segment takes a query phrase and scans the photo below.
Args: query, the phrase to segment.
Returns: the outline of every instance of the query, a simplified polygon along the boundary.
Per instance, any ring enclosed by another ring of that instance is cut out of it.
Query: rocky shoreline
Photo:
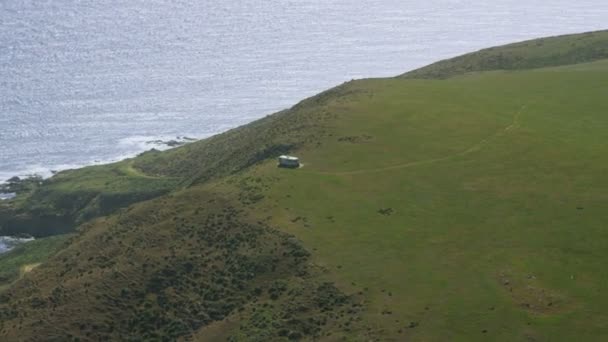
[[[143,140],[136,140],[127,143],[137,145],[137,149],[117,156],[104,157],[92,160],[80,161],[68,161],[63,164],[54,164],[48,167],[41,166],[37,166],[32,169],[23,168],[15,171],[1,170],[5,172],[0,172],[0,200],[7,199],[1,197],[10,197],[5,194],[16,192],[6,190],[7,184],[12,182],[31,178],[46,179],[51,177],[58,173],[66,170],[83,168],[89,166],[110,164],[128,159],[150,151],[162,151],[182,146],[200,140],[199,138],[178,135],[178,136],[153,137]],[[123,145],[123,142],[118,143]],[[142,137],[135,137],[139,139]]]
[[[171,148],[174,147],[178,147],[192,142],[197,141],[197,139],[184,136],[183,137],[177,136],[176,139],[166,140],[151,140],[146,142],[146,144],[153,145],[164,145]]]
[[[31,175],[19,176],[15,176],[5,181],[4,183],[0,182],[0,201],[7,201],[12,199],[21,193],[28,192],[34,187],[41,185],[45,177],[37,174],[29,174]],[[185,145],[197,141],[198,139],[185,136],[176,136],[175,139],[165,140],[159,139],[155,140],[151,140],[144,142],[148,145],[165,146],[168,148],[173,148]],[[55,170],[51,170],[51,174],[54,175],[60,171]],[[145,151],[141,153],[144,153],[157,150],[153,148],[150,150]]]
[[[8,179],[4,178],[0,182],[0,237],[24,238],[20,234],[26,233],[36,237],[61,234],[72,231],[84,217],[92,217],[101,213],[107,213],[115,207],[119,207],[128,203],[156,196],[168,190],[168,182],[159,181],[158,188],[137,188],[138,184],[134,184],[135,190],[122,189],[98,198],[104,191],[103,186],[93,186],[87,190],[60,192],[39,192],[40,189],[48,189],[47,185],[52,184],[53,180],[38,174],[14,176]],[[193,138],[177,136],[173,139],[167,140],[152,140],[147,146],[164,144],[167,148],[149,149],[146,153],[174,148],[197,140]],[[113,173],[104,171],[113,171],[117,162],[110,162],[106,164],[91,164],[99,166],[100,177],[111,177]],[[53,171],[49,177],[65,171]]]
[[[27,192],[42,184],[43,178],[39,175],[29,175],[23,178],[16,176],[9,179],[4,183],[0,183],[0,200],[7,200],[11,199],[15,197],[20,193]]]
[[[15,196],[16,198],[16,193],[4,192],[0,192],[0,201],[3,201],[13,199]]]
[[[21,244],[36,240],[33,237],[29,236],[30,237],[12,236],[0,236],[0,255],[10,251],[20,244]]]

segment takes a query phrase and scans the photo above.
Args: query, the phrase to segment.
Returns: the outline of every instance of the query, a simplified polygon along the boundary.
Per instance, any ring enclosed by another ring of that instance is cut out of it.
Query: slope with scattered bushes
[[[421,341],[606,340],[608,296],[604,293],[608,211],[606,207],[608,107],[606,100],[608,59],[602,59],[603,31],[497,48],[489,51],[517,51],[519,57],[495,64],[493,55],[478,54],[474,65],[464,68],[460,58],[447,63],[427,81],[405,77],[353,81],[304,101],[290,109],[220,135],[166,152],[151,152],[119,164],[61,174],[11,203],[28,214],[26,203],[44,202],[46,208],[70,208],[80,226],[64,247],[0,294],[0,338],[33,341],[43,335],[49,340],[142,340],[276,341],[287,340]],[[110,208],[85,215],[96,201],[74,201],[55,194],[56,189],[75,194],[88,187],[112,194],[122,189],[163,190],[148,197],[124,201],[109,200]],[[275,156],[284,153],[296,154],[304,164],[300,169],[277,169]],[[511,72],[481,72],[487,69],[522,69]],[[446,77],[476,70],[465,77]]]

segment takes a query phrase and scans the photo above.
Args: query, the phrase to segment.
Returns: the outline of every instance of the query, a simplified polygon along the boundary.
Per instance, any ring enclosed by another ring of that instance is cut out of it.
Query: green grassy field
[[[541,340],[601,340],[608,337],[608,328],[600,323],[607,319],[608,298],[601,290],[607,279],[604,264],[608,235],[604,228],[608,218],[606,203],[607,172],[608,104],[601,95],[608,90],[606,62],[590,66],[517,73],[491,73],[441,81],[367,80],[358,84],[377,96],[355,98],[339,106],[341,125],[333,140],[325,141],[322,148],[297,151],[306,166],[293,172],[276,168],[272,160],[254,171],[254,176],[272,180],[272,187],[254,213],[273,217],[273,225],[290,231],[316,252],[317,261],[333,269],[337,281],[371,289],[370,319],[395,334],[408,322],[420,322],[416,329],[407,329],[404,336],[420,340],[524,340],[529,337]],[[372,136],[360,144],[340,143],[339,136]],[[380,312],[393,311],[389,318]]]
[[[603,290],[608,283],[604,261],[608,256],[607,206],[608,170],[608,59],[604,55],[606,32],[528,42],[492,49],[434,66],[430,75],[426,71],[406,77],[352,81],[306,100],[288,110],[212,138],[163,153],[150,153],[129,162],[59,175],[31,197],[51,198],[57,188],[73,194],[83,184],[102,193],[128,189],[161,189],[171,192],[140,203],[112,201],[113,215],[85,222],[71,244],[10,287],[0,299],[0,332],[5,338],[45,336],[83,340],[145,337],[152,340],[171,340],[181,337],[200,340],[263,341],[301,340],[358,341],[603,341],[608,338],[608,295]],[[277,168],[275,156],[284,152],[298,155],[305,166],[294,170]],[[518,64],[494,64],[494,54],[517,55]]]

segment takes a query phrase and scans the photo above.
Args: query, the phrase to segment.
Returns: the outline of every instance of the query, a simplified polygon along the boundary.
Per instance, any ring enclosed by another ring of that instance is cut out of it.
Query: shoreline
[[[0,236],[0,256],[11,251],[16,247],[22,244],[30,242],[35,240],[35,238],[31,237],[26,238],[13,236]]]
[[[2,190],[2,186],[7,184],[10,179],[17,177],[23,179],[38,177],[42,179],[47,179],[52,177],[56,174],[63,171],[80,169],[91,166],[95,166],[106,165],[119,162],[136,157],[141,154],[153,150],[164,151],[180,147],[209,137],[195,138],[187,136],[181,136],[169,137],[165,136],[144,138],[136,136],[134,137],[126,138],[126,140],[136,139],[141,141],[134,144],[140,148],[130,153],[124,154],[114,157],[110,157],[106,159],[100,158],[79,163],[56,164],[48,166],[36,165],[24,170],[11,172],[0,172],[0,202],[14,198],[18,193]]]
[[[146,153],[154,151],[158,153],[186,145],[201,140],[185,136],[170,137],[170,138],[150,140],[149,136],[140,146],[144,147],[130,153],[103,160],[96,159],[90,162],[84,161],[78,165],[74,164],[70,165],[66,164],[61,167],[53,167],[43,168],[35,165],[35,168],[46,172],[34,172],[31,168],[29,172],[21,172],[17,175],[11,175],[7,172],[0,172],[0,226],[8,218],[17,214],[21,210],[28,205],[27,199],[41,187],[45,187],[47,181],[57,175],[78,171],[90,167],[114,167],[111,165],[122,165],[121,162],[127,162]],[[8,228],[9,224],[3,228],[0,237],[0,255],[13,245],[8,247],[3,241],[20,241],[33,235],[38,236],[36,232],[43,228],[39,219],[43,220],[47,218],[35,218],[40,215],[36,213],[24,219],[32,222],[22,223],[16,230]],[[72,224],[74,219],[69,211],[64,212],[58,211],[62,213],[58,217],[60,234],[66,229],[67,225]],[[47,235],[51,236],[58,234],[56,232]],[[51,213],[55,214],[54,209],[50,208]],[[154,193],[151,189],[148,194]],[[45,233],[39,236],[46,236]]]
[[[16,193],[12,192],[0,192],[0,201],[7,201],[12,199],[16,197],[17,195]]]

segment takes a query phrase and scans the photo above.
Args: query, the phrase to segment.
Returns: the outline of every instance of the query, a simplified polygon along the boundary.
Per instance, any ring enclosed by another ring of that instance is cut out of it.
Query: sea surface
[[[56,0],[50,1],[0,0],[0,182],[12,176],[35,173],[48,176],[51,171],[120,159],[159,145],[149,141],[185,137],[202,138],[251,121],[292,105],[302,99],[353,78],[392,76],[435,61],[485,47],[536,37],[608,28],[608,2],[604,0],[368,0]]]
[[[14,198],[16,194],[14,193],[4,193],[0,192],[0,201],[7,200]]]

